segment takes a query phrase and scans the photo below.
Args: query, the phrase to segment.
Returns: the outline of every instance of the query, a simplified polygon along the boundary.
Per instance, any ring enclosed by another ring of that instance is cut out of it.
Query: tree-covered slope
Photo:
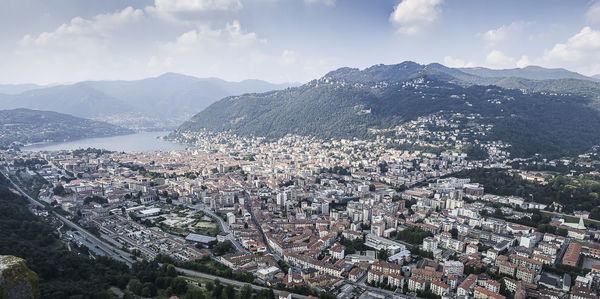
[[[44,142],[54,142],[72,140],[91,137],[101,137],[132,133],[132,131],[108,123],[81,118],[55,112],[24,109],[14,109],[12,110],[0,110],[0,148],[7,146],[15,142],[22,144]]]
[[[600,116],[597,111],[589,107],[591,100],[582,96],[531,92],[492,86],[467,84],[458,76],[468,79],[468,75],[455,70],[453,75],[441,65],[425,66],[410,62],[400,64],[391,66],[379,65],[363,70],[344,68],[329,73],[320,79],[312,81],[300,87],[260,94],[250,94],[222,99],[196,115],[177,130],[174,135],[206,129],[216,131],[230,131],[238,134],[279,138],[289,133],[327,138],[370,138],[369,129],[389,129],[414,119],[434,113],[458,113],[479,115],[483,118],[477,125],[493,125],[492,133],[478,139],[499,140],[512,144],[511,151],[516,156],[528,156],[536,153],[556,155],[574,153],[584,150],[600,142]]]

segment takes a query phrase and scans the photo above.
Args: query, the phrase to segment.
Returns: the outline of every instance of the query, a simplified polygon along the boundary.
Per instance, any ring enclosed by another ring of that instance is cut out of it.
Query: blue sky
[[[565,68],[588,75],[600,74],[600,1],[580,0],[561,1],[411,0],[114,0],[91,1],[71,0],[1,0],[0,9],[0,83],[50,83],[113,79],[135,79],[158,75],[165,72],[176,72],[202,77],[216,77],[236,81],[253,78],[277,82],[305,82],[342,66],[363,68],[375,64],[391,64],[411,60],[421,63],[438,62],[452,67],[469,66],[484,66],[494,68],[510,68],[536,65]]]

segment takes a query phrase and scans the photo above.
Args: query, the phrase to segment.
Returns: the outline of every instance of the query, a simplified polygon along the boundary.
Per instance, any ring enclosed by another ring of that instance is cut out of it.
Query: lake
[[[165,140],[158,138],[169,134],[169,131],[159,131],[157,132],[144,132],[126,135],[107,137],[79,139],[74,141],[40,144],[22,147],[23,151],[46,151],[69,150],[92,148],[104,149],[112,151],[125,152],[140,152],[163,151],[180,150],[191,146]]]

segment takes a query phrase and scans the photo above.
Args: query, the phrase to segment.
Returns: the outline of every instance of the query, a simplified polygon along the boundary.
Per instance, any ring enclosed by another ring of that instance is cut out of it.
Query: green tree
[[[184,298],[187,299],[204,299],[205,297],[203,291],[199,287],[193,286],[189,286]]]
[[[244,284],[240,290],[240,298],[244,299],[246,298],[250,298],[252,294],[252,287],[248,284]]]
[[[129,288],[133,293],[137,295],[141,295],[143,286],[142,287],[142,283],[137,279],[132,279],[129,283]]]
[[[186,293],[187,289],[187,282],[184,278],[180,277],[176,277],[171,283],[171,286],[170,286],[175,294],[182,294]]]
[[[174,265],[172,264],[168,264],[166,270],[166,274],[170,277],[175,277],[177,276],[177,272]]]

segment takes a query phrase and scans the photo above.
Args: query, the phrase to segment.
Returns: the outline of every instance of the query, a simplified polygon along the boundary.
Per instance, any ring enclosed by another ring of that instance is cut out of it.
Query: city
[[[473,160],[464,153],[444,151],[439,154],[416,150],[398,150],[385,146],[385,140],[345,140],[326,142],[317,139],[291,135],[276,141],[223,134],[199,133],[195,146],[182,150],[166,152],[122,153],[91,149],[74,151],[30,152],[7,150],[2,152],[2,171],[12,182],[39,176],[42,183],[32,210],[73,224],[64,227],[63,241],[90,249],[90,255],[108,255],[132,265],[137,259],[169,258],[182,268],[212,260],[240,275],[231,277],[255,284],[295,293],[312,290],[333,294],[338,298],[361,298],[384,297],[499,298],[523,296],[559,298],[568,293],[574,298],[595,298],[600,282],[600,230],[587,226],[589,212],[569,215],[551,214],[549,225],[537,226],[533,214],[547,213],[554,207],[517,196],[503,196],[487,193],[484,185],[466,178],[456,178],[453,174],[476,168],[505,169],[516,176],[543,184],[545,178],[532,172],[510,169],[515,160],[495,146],[486,146],[486,150],[495,153],[485,160]],[[443,135],[440,140],[457,140]]]

